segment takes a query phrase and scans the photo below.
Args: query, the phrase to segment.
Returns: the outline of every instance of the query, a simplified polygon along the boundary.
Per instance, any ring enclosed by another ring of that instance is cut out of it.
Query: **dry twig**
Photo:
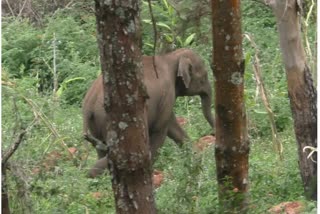
[[[28,0],[25,0],[20,10],[18,15],[16,16],[19,17],[20,17],[25,7]]]
[[[257,84],[259,88],[261,94],[261,98],[266,109],[269,117],[272,132],[272,136],[273,144],[277,151],[279,155],[280,160],[283,160],[283,148],[282,144],[278,138],[276,126],[274,116],[274,114],[270,105],[270,102],[265,89],[261,76],[261,66],[259,62],[258,54],[259,52],[257,46],[252,38],[248,34],[244,34],[244,36],[248,39],[255,51],[253,66],[253,68]]]
[[[69,151],[67,146],[63,139],[61,139],[61,137],[57,130],[55,129],[53,125],[46,116],[46,115],[41,112],[36,104],[30,99],[27,98],[23,96],[21,97],[32,107],[33,111],[34,114],[36,118],[40,118],[46,126],[52,133],[57,139],[60,139],[61,144],[66,150],[71,157],[71,158],[75,159],[75,158],[74,154]]]

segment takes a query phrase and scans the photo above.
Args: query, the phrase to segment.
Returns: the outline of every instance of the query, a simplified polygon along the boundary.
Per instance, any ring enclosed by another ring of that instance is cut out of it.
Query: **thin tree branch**
[[[58,82],[58,78],[56,62],[57,58],[57,42],[56,35],[57,34],[53,33],[53,43],[52,41],[53,49],[53,95],[55,103],[57,102],[57,98]]]
[[[16,133],[21,130],[21,126],[22,122],[19,110],[18,111],[18,107],[16,101],[16,97],[13,97],[12,102],[13,100],[13,111],[17,113],[15,115],[14,113],[15,120],[14,118],[15,124],[13,130],[13,135],[14,137]]]
[[[8,0],[6,0],[6,2],[10,11],[13,17],[14,16],[15,16],[14,12],[11,7],[10,2],[9,4]]]
[[[316,66],[315,60],[311,48],[309,41],[308,36],[309,20],[312,14],[313,9],[315,5],[314,0],[311,0],[312,3],[310,7],[306,17],[305,20],[301,16],[302,24],[302,30],[306,47],[305,46],[305,50],[307,57],[308,57],[310,62],[310,66],[313,77],[316,77],[316,73],[315,64]],[[316,81],[316,78],[315,79]]]
[[[153,65],[155,72],[157,80],[159,78],[158,76],[155,60],[156,49],[157,35],[157,31],[155,18],[154,18],[152,9],[151,0],[148,0],[149,11],[151,18],[152,23],[154,32],[154,38],[153,53],[153,57],[152,55],[153,61]]]
[[[16,16],[19,17],[20,17],[22,13],[22,11],[23,11],[28,0],[25,0],[23,4],[21,9],[20,10],[18,15]]]
[[[15,141],[11,146],[11,147],[3,156],[2,160],[2,164],[5,165],[10,158],[18,148],[22,141],[24,136],[25,135],[27,131],[26,130],[22,130]]]
[[[64,7],[67,8],[73,4],[74,0],[72,0],[68,3],[66,3],[68,4]]]
[[[6,165],[8,161],[10,158],[18,148],[22,141],[23,141],[23,137],[24,137],[26,133],[30,131],[35,123],[36,123],[37,119],[38,118],[34,118],[34,119],[26,129],[21,129],[21,130],[17,137],[15,141],[11,146],[9,150],[3,154],[2,163],[2,165]]]

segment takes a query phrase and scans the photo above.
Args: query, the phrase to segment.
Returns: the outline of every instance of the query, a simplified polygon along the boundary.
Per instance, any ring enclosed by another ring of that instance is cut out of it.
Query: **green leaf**
[[[64,90],[64,87],[63,86],[59,87],[59,88],[56,93],[56,96],[59,97],[61,96]]]
[[[170,25],[169,27],[167,24],[166,24],[162,22],[160,22],[156,23],[157,26],[165,28],[171,31]],[[147,24],[152,24],[152,21],[149,19],[144,19],[141,21]]]
[[[166,34],[164,35],[167,42],[172,43],[173,41],[173,39],[170,35]]]
[[[267,114],[267,112],[265,111],[254,110],[255,113],[260,114]]]
[[[166,9],[169,9],[169,6],[167,0],[162,0],[163,4],[165,5]]]
[[[178,36],[177,35],[176,40],[179,44],[179,46],[184,46],[184,44],[180,36]]]
[[[150,43],[145,43],[143,44],[152,48],[154,47],[154,45]]]
[[[65,81],[62,82],[65,83],[67,83],[65,84],[78,80],[85,80],[85,78],[83,77],[74,77],[76,78],[69,79]]]
[[[63,93],[66,88],[67,88],[67,84],[74,81],[81,80],[85,80],[85,78],[83,77],[75,77],[75,78],[64,80],[61,84],[61,85],[57,91],[56,93],[57,97],[60,97]]]
[[[160,27],[163,27],[171,31],[171,29],[167,24],[160,22],[159,21],[156,25]]]
[[[251,53],[249,52],[248,51],[245,55],[245,67],[248,67],[249,64],[251,59]]]
[[[152,24],[152,23],[150,19],[144,19],[141,21],[148,24]]]
[[[196,34],[194,33],[190,35],[189,35],[185,41],[184,43],[184,47],[185,46],[191,45],[190,44],[193,40]]]

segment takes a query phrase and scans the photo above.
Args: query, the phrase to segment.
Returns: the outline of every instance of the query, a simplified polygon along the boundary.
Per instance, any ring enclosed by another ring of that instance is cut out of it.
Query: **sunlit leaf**
[[[166,24],[162,22],[160,22],[156,23],[157,26],[165,28],[171,31],[171,28]],[[152,24],[152,21],[149,19],[144,19],[141,21],[147,24]]]
[[[68,79],[63,81],[61,84],[61,85],[57,91],[56,93],[57,97],[60,97],[63,93],[66,88],[67,88],[67,84],[69,84],[71,82],[81,80],[85,80],[85,78],[83,77],[76,77],[74,78]]]
[[[260,114],[267,114],[267,112],[265,111],[254,110],[255,113]]]
[[[184,44],[184,46],[190,45],[194,38],[196,34],[197,33],[192,33],[194,34],[189,35],[185,41]]]
[[[173,39],[170,35],[166,34],[164,35],[167,42],[172,43],[173,41]]]
[[[159,22],[155,25],[162,27],[163,27],[171,31],[171,29],[167,24],[160,22]]]

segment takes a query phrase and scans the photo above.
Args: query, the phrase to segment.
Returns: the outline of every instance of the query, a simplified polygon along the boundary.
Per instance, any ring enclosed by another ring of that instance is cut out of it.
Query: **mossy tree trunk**
[[[301,11],[301,1],[293,0],[267,0],[266,3],[270,5],[276,17],[278,28],[283,61],[285,65],[290,103],[294,121],[294,127],[298,149],[300,171],[304,187],[306,197],[310,199],[317,200],[317,164],[310,159],[307,158],[308,154],[302,150],[307,146],[317,148],[317,92],[314,86],[311,74],[306,58],[302,41],[300,19],[299,11]],[[317,159],[317,155],[315,152],[311,157],[315,162]]]
[[[139,1],[115,1],[95,0],[96,17],[97,25],[97,35],[100,52],[100,57],[104,81],[104,104],[110,123],[108,123],[106,140],[108,148],[108,167],[111,175],[117,213],[144,214],[151,214],[156,212],[155,208],[152,185],[151,174],[151,160],[148,135],[148,128],[146,118],[146,105],[147,93],[143,81],[143,76],[141,50],[141,38],[139,14]]]
[[[213,70],[215,78],[215,94],[216,124],[216,140],[215,155],[219,190],[220,212],[225,213],[244,213],[247,209],[248,174],[249,141],[247,135],[246,114],[244,100],[244,63],[242,51],[241,17],[240,8],[240,0],[212,0],[212,9],[213,15],[212,19],[213,27]]]

